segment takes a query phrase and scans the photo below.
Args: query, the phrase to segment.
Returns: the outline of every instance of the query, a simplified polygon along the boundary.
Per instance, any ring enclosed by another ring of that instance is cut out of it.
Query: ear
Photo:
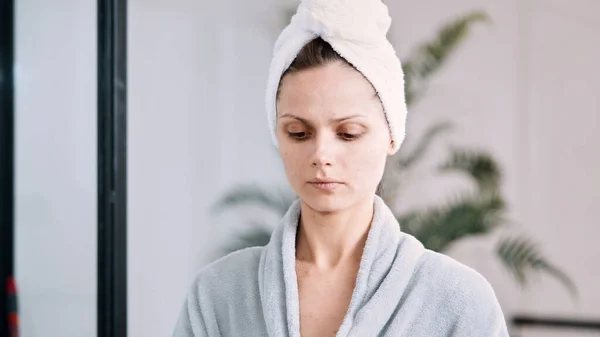
[[[389,157],[393,155],[397,152],[399,148],[393,140],[391,140],[389,145],[387,153]]]

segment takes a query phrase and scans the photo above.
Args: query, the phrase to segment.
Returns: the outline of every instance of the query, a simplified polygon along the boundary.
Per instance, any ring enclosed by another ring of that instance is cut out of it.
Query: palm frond
[[[244,204],[255,204],[266,208],[275,212],[280,216],[283,217],[295,199],[295,195],[291,192],[282,188],[271,189],[260,187],[256,185],[240,185],[227,192],[213,207],[213,211],[219,212],[226,208],[235,207]]]
[[[402,174],[410,169],[415,164],[425,156],[435,139],[452,127],[451,123],[447,121],[441,121],[430,125],[414,146],[408,150],[406,145],[400,148],[397,154],[391,158],[386,162],[386,166],[384,172],[383,186],[385,187],[385,195],[382,196],[388,205],[395,205],[403,178]]]
[[[487,191],[496,192],[499,186],[502,176],[501,171],[498,164],[491,154],[483,151],[464,149],[452,149],[449,159],[438,168],[442,171],[455,171],[463,173],[474,179],[481,191]]]
[[[402,62],[405,76],[405,95],[408,106],[421,96],[426,86],[428,78],[443,66],[450,56],[463,41],[468,34],[472,25],[476,22],[489,21],[488,17],[484,12],[476,11],[461,17],[443,26],[439,31],[435,38],[428,42],[423,44],[411,55],[406,60]]]
[[[269,242],[271,237],[272,231],[266,227],[260,224],[252,224],[251,222],[249,229],[236,236],[237,240],[233,242],[224,248],[223,249],[223,254],[226,255],[229,253],[246,248],[258,246],[266,246]]]
[[[444,251],[452,243],[464,237],[487,234],[505,222],[504,216],[505,206],[504,200],[497,194],[485,194],[477,193],[459,195],[444,206],[438,206],[423,210],[414,211],[397,218],[403,231],[414,236],[422,242],[426,248],[439,252]]]
[[[402,64],[402,68],[404,76],[403,81],[404,79],[404,86],[405,102],[408,108],[417,100],[418,93],[415,85],[413,79],[415,70],[413,70],[414,67],[412,63],[416,61],[406,60],[401,62]]]
[[[550,263],[542,254],[537,244],[527,237],[507,237],[501,240],[498,245],[496,251],[500,259],[504,265],[511,273],[516,280],[524,287],[527,283],[527,275],[532,272],[543,272],[550,275],[558,280],[570,293],[572,297],[577,298],[577,289],[572,280],[568,277],[566,273]]]
[[[426,153],[435,139],[444,132],[448,131],[452,126],[451,122],[445,121],[435,123],[429,127],[414,147],[408,154],[404,154],[402,150],[397,157],[395,165],[401,170],[409,168],[412,165],[420,160]]]

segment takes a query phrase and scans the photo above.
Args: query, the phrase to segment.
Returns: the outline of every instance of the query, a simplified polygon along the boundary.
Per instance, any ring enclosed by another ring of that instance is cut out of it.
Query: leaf
[[[400,153],[396,160],[396,164],[399,169],[406,169],[415,163],[423,157],[431,145],[435,138],[452,127],[451,123],[447,121],[441,121],[443,122],[438,122],[428,128],[424,134],[419,140],[414,148],[409,153],[405,155]]]
[[[451,243],[466,237],[487,234],[504,223],[505,203],[499,194],[484,194],[480,193],[470,194],[465,193],[456,197],[444,206],[438,206],[423,210],[411,212],[397,218],[403,231],[414,236],[423,243],[426,248],[439,252],[445,251]]]
[[[476,11],[463,16],[443,26],[439,31],[435,38],[430,41],[419,46],[417,50],[410,55],[406,60],[402,62],[405,76],[405,94],[407,105],[410,105],[424,93],[428,78],[442,67],[451,55],[464,40],[473,24],[477,22],[485,22],[490,20],[484,12]]]
[[[384,172],[383,187],[384,185],[386,193],[381,195],[388,205],[395,205],[398,194],[400,189],[400,185],[403,178],[401,174],[408,170],[415,164],[425,156],[434,140],[440,135],[452,127],[451,123],[447,121],[441,121],[429,126],[423,135],[412,149],[407,150],[406,145],[402,146],[396,155],[386,161],[386,166]]]
[[[416,101],[417,95],[417,90],[415,89],[415,85],[413,79],[414,73],[412,61],[408,60],[406,61],[402,61],[402,68],[404,76],[404,82],[405,100],[407,107],[411,107],[412,103]]]
[[[243,185],[234,188],[225,194],[216,204],[213,208],[213,211],[220,212],[226,208],[235,207],[244,204],[256,204],[267,208],[275,212],[280,216],[283,217],[295,199],[295,195],[292,193],[282,188],[277,188],[272,191],[265,188],[254,185]]]
[[[571,279],[562,271],[553,265],[543,256],[537,244],[536,244],[528,238],[513,236],[515,237],[507,237],[501,240],[498,245],[496,251],[501,261],[504,265],[521,285],[524,286],[527,284],[527,275],[532,272],[544,272],[557,279],[570,293],[573,298],[577,298],[577,288]]]
[[[452,149],[450,157],[446,162],[439,167],[439,171],[455,171],[463,173],[474,179],[481,191],[486,192],[494,192],[498,190],[502,176],[499,166],[491,154],[483,151],[463,149]]]

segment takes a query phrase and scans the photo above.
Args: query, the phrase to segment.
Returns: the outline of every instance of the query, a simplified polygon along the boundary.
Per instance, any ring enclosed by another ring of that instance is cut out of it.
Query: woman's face
[[[356,70],[340,62],[335,62],[327,65],[286,75],[282,80],[277,105],[278,116],[277,125],[277,139],[287,178],[300,199],[314,210],[327,213],[334,212],[348,208],[372,198],[382,177],[387,156],[393,154],[389,132],[381,103],[370,83]]]

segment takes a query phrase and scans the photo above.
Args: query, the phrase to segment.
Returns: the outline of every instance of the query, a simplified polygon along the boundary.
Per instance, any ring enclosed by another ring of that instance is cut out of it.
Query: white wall
[[[96,2],[91,0],[50,2],[25,0],[16,2],[15,71],[16,186],[15,263],[19,303],[20,337],[70,336],[96,336],[96,235],[97,229],[96,194],[96,156]]]
[[[129,218],[129,331],[132,336],[162,336],[170,334],[183,303],[184,295],[198,269],[219,255],[218,247],[226,242],[232,223],[219,220],[210,211],[220,193],[237,182],[252,180],[271,182],[274,176],[284,182],[283,172],[277,170],[279,163],[274,151],[270,146],[266,116],[262,115],[263,83],[277,27],[273,30],[271,8],[260,13],[257,4],[245,3],[234,9],[229,1],[161,1],[129,0],[129,42],[128,78],[129,158],[128,196]],[[240,13],[252,13],[263,16],[242,17]],[[271,36],[265,35],[271,29]]]
[[[552,279],[542,278],[522,292],[493,258],[493,239],[467,240],[450,251],[452,255],[482,272],[493,284],[508,316],[517,312],[563,316],[597,316],[600,311],[600,264],[594,262],[600,253],[595,241],[598,236],[600,164],[597,93],[600,88],[594,61],[600,58],[596,34],[600,21],[591,18],[600,10],[598,2],[580,0],[568,2],[528,0],[445,1],[388,2],[394,19],[393,38],[401,57],[418,43],[432,36],[441,23],[474,9],[483,9],[491,16],[492,24],[479,26],[432,83],[427,97],[411,110],[408,134],[418,134],[433,120],[446,117],[454,120],[458,129],[434,150],[434,160],[441,160],[448,144],[470,145],[492,151],[503,167],[505,175],[504,190],[519,232],[531,235],[541,244],[548,257],[572,276],[582,294],[578,303],[572,303],[565,291]],[[281,168],[270,142],[263,105],[263,96],[272,45],[283,24],[277,11],[285,4],[280,1],[150,1],[132,0],[129,12],[129,329],[131,336],[161,336],[170,334],[190,282],[197,270],[217,256],[216,249],[232,239],[231,234],[245,224],[235,216],[217,217],[208,210],[224,190],[239,182],[285,183]],[[408,188],[405,208],[445,198],[450,183],[423,174]]]
[[[130,336],[167,336],[171,333],[200,256],[204,256],[211,241],[211,229],[206,210],[218,188],[220,178],[221,144],[219,137],[223,117],[216,99],[220,79],[217,66],[221,57],[219,39],[220,29],[217,20],[219,8],[214,1],[210,7],[204,7],[201,2],[187,1],[129,1],[128,98],[128,166],[128,200],[129,310],[128,323]]]
[[[558,1],[549,2],[536,0],[528,3],[523,9],[529,19],[522,38],[528,43],[523,53],[523,81],[527,82],[521,108],[523,129],[521,161],[522,165],[522,190],[523,220],[527,222],[527,229],[538,237],[548,249],[549,255],[572,275],[580,290],[580,300],[576,303],[571,303],[553,282],[544,281],[533,291],[526,294],[521,300],[522,310],[538,313],[562,313],[566,315],[594,317],[598,319],[600,312],[600,247],[597,239],[600,234],[600,126],[600,82],[597,62],[600,58],[600,44],[596,35],[600,28],[600,22],[595,14],[600,13],[600,2],[578,0],[569,4]]]

